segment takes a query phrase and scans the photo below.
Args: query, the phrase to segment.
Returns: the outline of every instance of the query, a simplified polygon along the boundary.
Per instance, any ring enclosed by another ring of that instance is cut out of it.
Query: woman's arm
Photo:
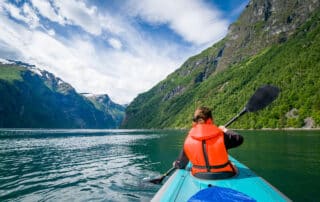
[[[189,160],[184,151],[184,149],[182,149],[180,153],[178,159],[177,157],[176,161],[173,162],[173,166],[179,169],[184,169],[188,163],[189,161]]]
[[[224,142],[227,150],[228,149],[234,148],[239,146],[243,143],[244,139],[241,135],[231,130],[229,130],[223,126],[218,127],[223,130],[224,134]]]
[[[241,135],[233,131],[229,130],[228,131],[224,133],[224,140],[226,148],[227,149],[235,148],[236,147],[240,146],[243,142],[244,139],[243,138]]]

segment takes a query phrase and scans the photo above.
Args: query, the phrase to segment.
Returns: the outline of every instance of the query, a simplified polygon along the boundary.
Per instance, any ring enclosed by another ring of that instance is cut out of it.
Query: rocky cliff
[[[220,51],[222,51],[221,58],[217,66],[218,70],[224,69],[231,65],[239,62],[258,53],[265,48],[276,43],[284,43],[300,26],[306,22],[306,21],[315,10],[319,8],[319,0],[254,0],[249,2],[244,12],[240,16],[238,20],[229,27],[229,31],[225,39],[226,41]]]

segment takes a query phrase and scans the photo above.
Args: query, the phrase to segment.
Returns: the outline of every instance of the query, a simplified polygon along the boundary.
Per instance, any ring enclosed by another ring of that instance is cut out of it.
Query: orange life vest
[[[235,173],[235,169],[228,159],[228,154],[224,142],[224,134],[222,130],[216,126],[212,124],[212,120],[207,120],[206,124],[195,124],[189,133],[185,141],[184,146],[184,151],[187,156],[193,165],[192,170],[192,174],[196,176],[197,173],[231,173],[233,176]]]

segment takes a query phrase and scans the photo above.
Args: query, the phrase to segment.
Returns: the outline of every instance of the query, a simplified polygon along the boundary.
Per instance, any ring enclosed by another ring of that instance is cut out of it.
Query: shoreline
[[[275,129],[271,129],[265,128],[267,129],[265,129],[264,128],[260,130],[264,130],[320,130],[320,128],[284,128],[280,129],[282,128]]]
[[[269,131],[267,130],[272,131],[320,131],[320,128],[268,128],[254,129],[250,128],[252,129],[231,128],[227,128],[230,130],[262,130]],[[190,130],[190,128],[162,128],[165,130]],[[157,128],[152,128],[155,129]],[[163,129],[158,129],[161,130]]]
[[[258,130],[273,131],[319,131],[320,129],[320,128],[269,128],[253,129],[232,129],[232,128],[229,130]]]

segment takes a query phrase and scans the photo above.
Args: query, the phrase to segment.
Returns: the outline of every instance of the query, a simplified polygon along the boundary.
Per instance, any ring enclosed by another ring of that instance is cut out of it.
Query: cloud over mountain
[[[108,93],[113,100],[120,103],[128,103],[139,93],[147,90],[160,80],[180,66],[186,58],[223,37],[227,30],[228,20],[223,18],[220,11],[214,5],[204,1],[191,1],[187,4],[177,0],[174,4],[167,1],[152,1],[138,2],[134,0],[129,0],[121,2],[105,1],[82,1],[70,0],[66,1],[58,0],[47,1],[33,0],[26,1],[0,1],[0,57],[20,60],[34,64],[50,71],[72,84],[80,92]]]

